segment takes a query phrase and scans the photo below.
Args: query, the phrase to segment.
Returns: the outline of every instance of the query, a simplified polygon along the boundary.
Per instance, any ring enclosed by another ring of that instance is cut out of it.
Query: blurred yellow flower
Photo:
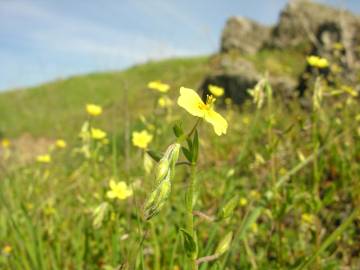
[[[66,141],[62,140],[63,139],[59,139],[57,140],[56,140],[55,144],[57,148],[66,148],[67,144]]]
[[[12,251],[12,247],[9,245],[5,245],[2,250],[2,251],[5,256],[11,255],[10,254]]]
[[[46,154],[42,155],[38,155],[36,159],[38,161],[36,162],[43,163],[50,163],[51,161],[51,156],[49,154]]]
[[[303,222],[309,224],[313,224],[315,220],[315,216],[311,214],[307,213],[303,213],[301,216],[302,223]]]
[[[164,93],[168,92],[168,91],[170,88],[171,87],[167,84],[163,83],[160,81],[152,81],[148,83],[147,87],[153,90],[160,91],[158,92]]]
[[[123,181],[117,183],[112,179],[109,184],[110,189],[106,194],[106,196],[110,199],[116,199],[123,200],[133,195],[133,192],[131,188],[127,186],[127,184]]]
[[[246,206],[248,204],[248,200],[246,198],[242,197],[243,198],[240,198],[239,202],[240,206]]]
[[[152,141],[153,137],[147,130],[143,130],[140,132],[134,131],[132,134],[132,141],[133,145],[143,149],[146,149],[149,143]]]
[[[193,90],[185,87],[180,87],[180,95],[177,101],[178,105],[183,108],[189,113],[194,116],[202,118],[213,126],[215,133],[219,136],[227,133],[228,124],[226,120],[218,113],[213,109],[213,105],[216,99],[212,96],[208,96],[206,103],[203,102],[198,94]]]
[[[2,138],[1,144],[3,148],[7,148],[10,147],[11,143],[9,139],[5,138],[3,140]]]
[[[158,103],[159,107],[164,108],[172,106],[173,103],[171,99],[167,97],[161,97],[158,99]]]
[[[107,136],[106,132],[103,131],[103,130],[95,128],[91,128],[91,137],[96,140],[103,140]]]
[[[343,85],[341,86],[341,90],[342,90],[347,93],[354,97],[357,97],[358,96],[358,92],[352,87],[347,85]]]
[[[326,58],[322,58],[318,56],[312,55],[308,57],[307,58],[307,63],[312,66],[320,69],[323,68],[325,68],[329,66],[329,63],[327,59]]]
[[[250,197],[255,200],[259,200],[261,198],[261,194],[256,190],[251,190],[250,193]]]
[[[219,97],[224,95],[224,88],[214,85],[211,85],[211,83],[208,87],[208,89],[212,95],[216,96],[214,97]]]
[[[94,104],[87,104],[86,106],[86,110],[89,115],[93,116],[97,116],[102,114],[102,107]]]

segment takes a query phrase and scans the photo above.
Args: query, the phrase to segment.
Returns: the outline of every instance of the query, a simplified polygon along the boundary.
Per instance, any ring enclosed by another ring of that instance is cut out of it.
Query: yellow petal
[[[213,110],[208,110],[206,114],[205,115],[204,119],[208,122],[213,125],[214,130],[217,135],[220,136],[223,134],[226,134],[228,125],[227,121],[218,113]]]
[[[199,117],[204,117],[205,112],[203,108],[206,106],[197,93],[193,90],[189,88],[181,87],[180,90],[180,95],[177,101],[178,105],[183,108],[191,114],[191,115]]]
[[[115,192],[111,191],[108,191],[106,194],[107,197],[111,199],[115,198],[116,196]]]
[[[113,179],[111,180],[110,181],[109,185],[112,190],[116,189],[116,185],[117,186],[115,181]]]
[[[214,96],[219,97],[223,95],[224,95],[224,88],[214,85],[211,85],[211,83],[208,87],[208,89]]]

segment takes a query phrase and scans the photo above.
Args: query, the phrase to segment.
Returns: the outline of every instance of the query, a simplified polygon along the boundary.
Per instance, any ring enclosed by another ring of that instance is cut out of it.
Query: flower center
[[[214,101],[215,103],[216,98],[215,98],[211,95],[207,95],[206,103],[205,104],[203,103],[199,103],[199,108],[202,110],[211,110],[213,107]]]

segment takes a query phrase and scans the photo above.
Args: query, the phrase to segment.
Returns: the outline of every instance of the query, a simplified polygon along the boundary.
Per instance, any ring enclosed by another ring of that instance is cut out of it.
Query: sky
[[[213,53],[219,49],[221,32],[228,18],[234,15],[248,17],[268,25],[276,23],[280,11],[286,4],[287,0],[137,0],[88,0],[84,1],[64,0],[0,0],[0,91],[30,86],[75,75],[101,71],[120,70],[130,66],[148,61],[173,57],[203,55]],[[324,2],[360,13],[360,0],[321,0]]]

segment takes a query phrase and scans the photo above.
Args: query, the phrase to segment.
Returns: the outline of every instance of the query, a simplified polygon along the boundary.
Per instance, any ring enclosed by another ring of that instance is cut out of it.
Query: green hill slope
[[[66,138],[78,131],[79,127],[84,120],[84,107],[86,103],[95,103],[104,106],[104,116],[98,123],[105,128],[111,128],[115,124],[122,124],[125,93],[128,92],[128,105],[131,110],[140,113],[144,113],[151,103],[145,101],[150,92],[146,87],[147,82],[151,80],[160,80],[170,83],[174,87],[185,85],[191,87],[196,87],[207,71],[207,58],[201,56],[200,58],[178,59],[167,60],[159,62],[151,62],[131,68],[121,72],[101,73],[78,76],[50,83],[29,89],[9,92],[0,95],[0,131],[7,136],[14,137],[19,136],[24,133],[29,133],[35,136],[64,137]]]

